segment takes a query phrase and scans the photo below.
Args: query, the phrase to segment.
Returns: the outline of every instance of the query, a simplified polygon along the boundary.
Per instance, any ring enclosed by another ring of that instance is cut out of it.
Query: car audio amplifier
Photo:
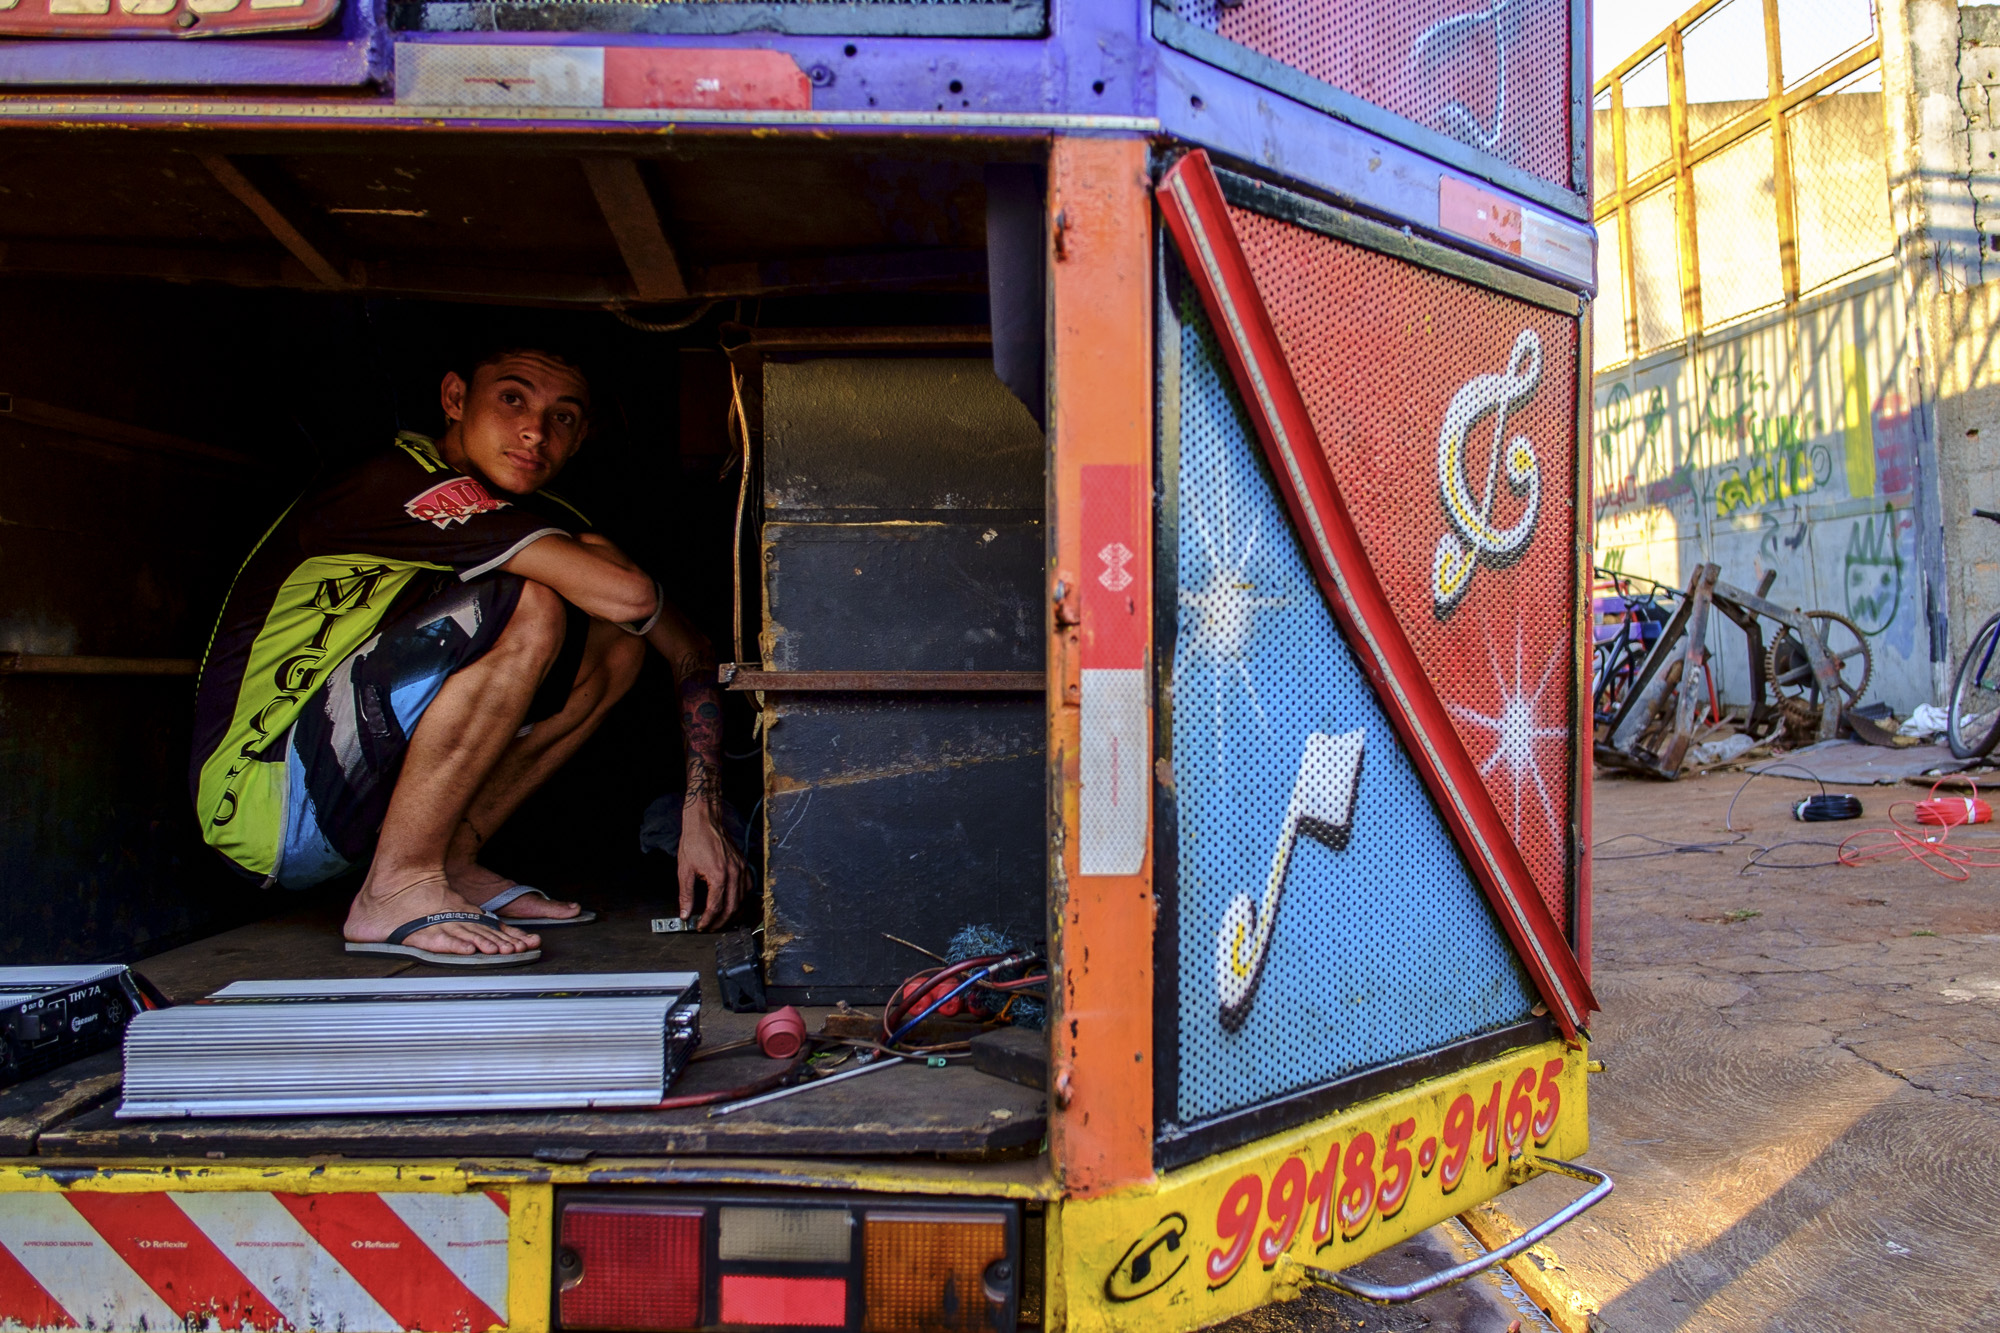
[[[38,967],[0,967],[0,1084],[10,1084],[115,1044],[132,1016],[148,1007],[130,970],[118,965]]]
[[[684,972],[238,982],[198,1003],[150,1012],[131,1025],[126,1038],[123,1118],[305,1115],[652,1106],[658,1103],[699,1042],[699,974]]]

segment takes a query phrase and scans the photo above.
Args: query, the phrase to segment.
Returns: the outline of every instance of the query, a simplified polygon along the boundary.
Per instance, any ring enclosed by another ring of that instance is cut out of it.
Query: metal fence
[[[1879,60],[1880,38],[1872,0],[1703,0],[1597,82],[1593,101],[1595,221],[1600,233],[1599,286],[1593,329],[1595,367],[1615,365],[1748,315],[1788,305],[1886,260],[1893,252]]]

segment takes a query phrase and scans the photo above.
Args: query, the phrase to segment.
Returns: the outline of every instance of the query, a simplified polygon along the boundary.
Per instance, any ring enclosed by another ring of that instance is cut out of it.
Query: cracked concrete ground
[[[1596,780],[1594,985],[1606,1011],[1593,1023],[1593,1052],[1609,1069],[1591,1080],[1593,1149],[1585,1161],[1612,1174],[1618,1192],[1552,1240],[1568,1281],[1597,1304],[1607,1333],[2000,1331],[2000,868],[1951,883],[1910,862],[1828,866],[1843,835],[1886,825],[1889,803],[1921,797],[1915,788],[1848,788],[1867,809],[1858,823],[1804,826],[1789,819],[1789,805],[1816,787],[1765,776],[1743,788],[1732,822],[1747,834],[1728,848],[1637,857],[1669,843],[1730,843],[1724,812],[1746,778],[1731,772],[1666,784],[1601,772]],[[1389,1314],[1317,1296],[1240,1321],[1231,1329],[1488,1331],[1505,1312],[1488,1292],[1469,1302],[1435,1297]],[[1548,1176],[1503,1197],[1502,1207],[1523,1223],[1544,1216],[1578,1187]],[[1745,867],[1760,846],[1773,849],[1761,859],[1804,868]],[[2000,849],[2000,827],[1971,835]]]

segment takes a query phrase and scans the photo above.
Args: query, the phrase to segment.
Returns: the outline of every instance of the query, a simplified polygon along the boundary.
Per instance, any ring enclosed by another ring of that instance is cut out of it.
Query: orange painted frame
[[[1148,144],[1140,139],[1056,137],[1050,155],[1048,202],[1051,384],[1049,749],[1052,793],[1050,928],[1057,978],[1053,997],[1050,1152],[1067,1194],[1080,1198],[1153,1177],[1152,1028],[1154,901],[1150,842],[1137,874],[1079,874],[1082,608],[1077,576],[1088,567],[1081,534],[1083,468],[1092,465],[1136,466],[1140,477],[1152,478],[1154,418],[1152,207]],[[1143,616],[1148,666],[1153,652],[1149,613]],[[1150,753],[1137,770],[1151,774]],[[1138,553],[1150,568],[1151,550]]]

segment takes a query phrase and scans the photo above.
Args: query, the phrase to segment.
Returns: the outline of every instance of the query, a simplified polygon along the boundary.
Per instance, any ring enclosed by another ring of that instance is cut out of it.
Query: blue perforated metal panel
[[[1199,304],[1187,290],[1173,298],[1161,393],[1177,438],[1172,514],[1176,613],[1171,678],[1171,764],[1176,805],[1177,1097],[1162,1119],[1192,1125],[1525,1020],[1534,1001],[1524,973],[1383,714],[1310,573]]]

